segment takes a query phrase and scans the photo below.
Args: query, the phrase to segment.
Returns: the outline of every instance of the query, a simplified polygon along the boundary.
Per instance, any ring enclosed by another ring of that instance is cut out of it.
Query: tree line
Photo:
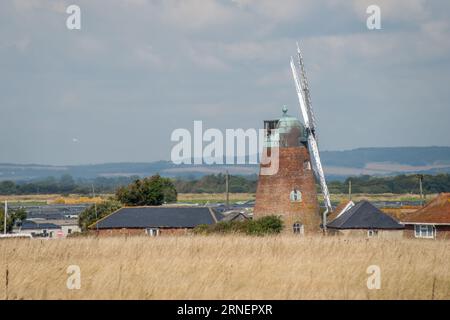
[[[64,175],[59,178],[50,177],[45,179],[25,182],[0,181],[0,195],[27,194],[81,194],[88,195],[102,193],[111,193],[140,179],[138,176],[126,177],[116,177],[112,178],[100,177],[93,179],[75,179],[69,175]],[[391,193],[398,194],[419,192],[419,181],[416,174],[387,177],[370,176],[366,175],[347,178],[345,181],[327,181],[331,193],[347,193],[350,179],[353,193],[366,193],[370,194]],[[207,175],[200,178],[182,179],[174,179],[164,178],[166,184],[170,181],[177,193],[220,193],[225,192],[225,175],[220,173],[215,175]],[[423,186],[424,192],[429,193],[450,192],[450,174],[423,175]],[[229,175],[229,191],[233,193],[256,193],[257,176],[243,176]],[[131,190],[129,194],[124,194],[124,197],[133,197],[136,192]],[[166,197],[171,196],[167,193]]]
[[[388,177],[381,177],[365,175],[356,177],[348,177],[344,182],[336,181],[332,181],[327,184],[331,193],[347,193],[351,182],[352,193],[363,193],[372,194],[391,193],[395,194],[414,193],[419,193],[419,177],[415,173],[410,175],[400,175]],[[438,174],[436,175],[423,175],[423,191],[426,193],[433,193],[450,192],[450,174]]]

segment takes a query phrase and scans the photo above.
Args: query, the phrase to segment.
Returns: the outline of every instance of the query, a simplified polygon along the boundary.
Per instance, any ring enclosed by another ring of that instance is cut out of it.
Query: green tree
[[[122,206],[120,202],[113,200],[109,200],[95,205],[92,205],[84,210],[84,211],[80,213],[78,223],[82,231],[86,231],[90,225],[102,218],[121,208]]]
[[[164,202],[167,203],[173,203],[177,201],[177,191],[171,179],[167,178],[161,178],[162,180],[163,191],[164,197]]]
[[[17,209],[13,210],[9,209],[8,212],[6,224],[6,229],[9,234],[12,230],[15,223],[20,223],[26,219],[27,215],[26,211],[25,210],[21,208],[22,209]],[[3,233],[4,229],[4,217],[5,213],[3,207],[1,207],[0,210],[0,232]]]
[[[171,180],[157,175],[155,175],[149,178],[139,179],[125,187],[120,187],[116,192],[116,198],[125,205],[132,206],[157,205],[161,205],[165,202],[175,202],[177,197],[177,192]]]
[[[12,211],[12,217],[15,223],[16,222],[23,222],[27,217],[27,213],[25,209],[21,208],[20,208]]]
[[[72,189],[75,189],[76,185],[76,184],[74,180],[71,175],[67,174],[63,174],[65,175],[62,175],[59,182],[60,190],[63,193],[68,193],[74,190]]]
[[[17,190],[16,185],[13,181],[4,181],[0,182],[0,193],[3,194],[9,195],[11,194],[15,194]]]

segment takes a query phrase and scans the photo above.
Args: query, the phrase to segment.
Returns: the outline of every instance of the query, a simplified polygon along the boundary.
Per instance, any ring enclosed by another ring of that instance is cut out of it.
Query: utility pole
[[[352,198],[352,186],[351,179],[349,179],[349,184],[348,189],[349,199],[351,202]]]
[[[229,174],[227,169],[225,177],[226,191],[226,205],[228,208],[229,204]]]
[[[8,209],[7,204],[7,200],[5,200],[4,218],[4,235],[6,235],[7,228],[6,223],[7,225],[7,211]]]
[[[98,232],[98,223],[97,208],[96,204],[95,195],[94,184],[92,184],[92,192],[94,204],[94,209],[96,220],[96,229]]]
[[[424,204],[423,186],[422,184],[423,182],[423,176],[424,178],[423,174],[419,174],[418,176],[419,180],[420,197],[421,201],[421,206],[425,205]]]

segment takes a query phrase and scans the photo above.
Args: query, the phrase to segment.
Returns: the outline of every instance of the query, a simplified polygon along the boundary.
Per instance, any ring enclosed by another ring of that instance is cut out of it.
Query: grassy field
[[[20,205],[27,206],[36,205],[59,204],[66,204],[68,205],[73,204],[98,203],[113,195],[100,195],[95,197],[95,198],[76,194],[64,196],[57,194],[40,194],[38,195],[0,195],[0,202],[7,200],[10,205]]]
[[[179,193],[178,196],[178,202],[198,203],[213,202],[225,202],[226,198],[225,194],[221,193],[198,193],[200,194],[192,193]],[[252,200],[256,199],[255,198],[255,194],[251,193],[229,193],[229,200],[232,202]]]
[[[304,238],[289,236],[263,237],[228,236],[186,236],[176,237],[83,238],[60,240],[0,240],[0,299],[326,299],[450,299],[450,242],[419,240],[385,240],[377,239],[365,240],[316,237]],[[81,272],[81,288],[77,290],[67,290],[68,265],[79,265]],[[372,290],[367,289],[367,268],[372,265],[380,266],[381,273],[381,288]]]
[[[354,194],[351,198],[355,201],[359,201],[365,199],[371,201],[420,201],[420,195],[416,194]],[[225,194],[216,193],[210,194],[204,193],[202,194],[186,193],[184,194],[178,194],[178,202],[194,202],[203,203],[208,201],[213,202],[225,202]],[[253,193],[230,193],[230,201],[234,202],[238,201],[255,200],[255,194]],[[348,194],[332,194],[330,199],[334,202],[339,202],[348,199]],[[429,201],[436,196],[435,194],[431,194],[426,197]],[[318,194],[318,199],[322,201],[322,196]]]

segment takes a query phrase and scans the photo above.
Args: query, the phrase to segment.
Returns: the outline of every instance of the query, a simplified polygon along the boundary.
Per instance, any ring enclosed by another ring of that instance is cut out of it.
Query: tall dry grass
[[[289,236],[263,237],[229,236],[186,236],[178,237],[83,238],[60,240],[0,240],[0,298],[19,299],[347,299],[450,299],[450,242],[418,240],[366,240],[316,237],[304,238]],[[67,277],[66,270],[69,265],[79,265],[81,269],[81,290],[68,290],[66,286]],[[369,290],[366,285],[368,276],[366,270],[369,265],[378,265],[381,269],[381,290]],[[6,275],[8,271],[8,283],[6,287]]]

